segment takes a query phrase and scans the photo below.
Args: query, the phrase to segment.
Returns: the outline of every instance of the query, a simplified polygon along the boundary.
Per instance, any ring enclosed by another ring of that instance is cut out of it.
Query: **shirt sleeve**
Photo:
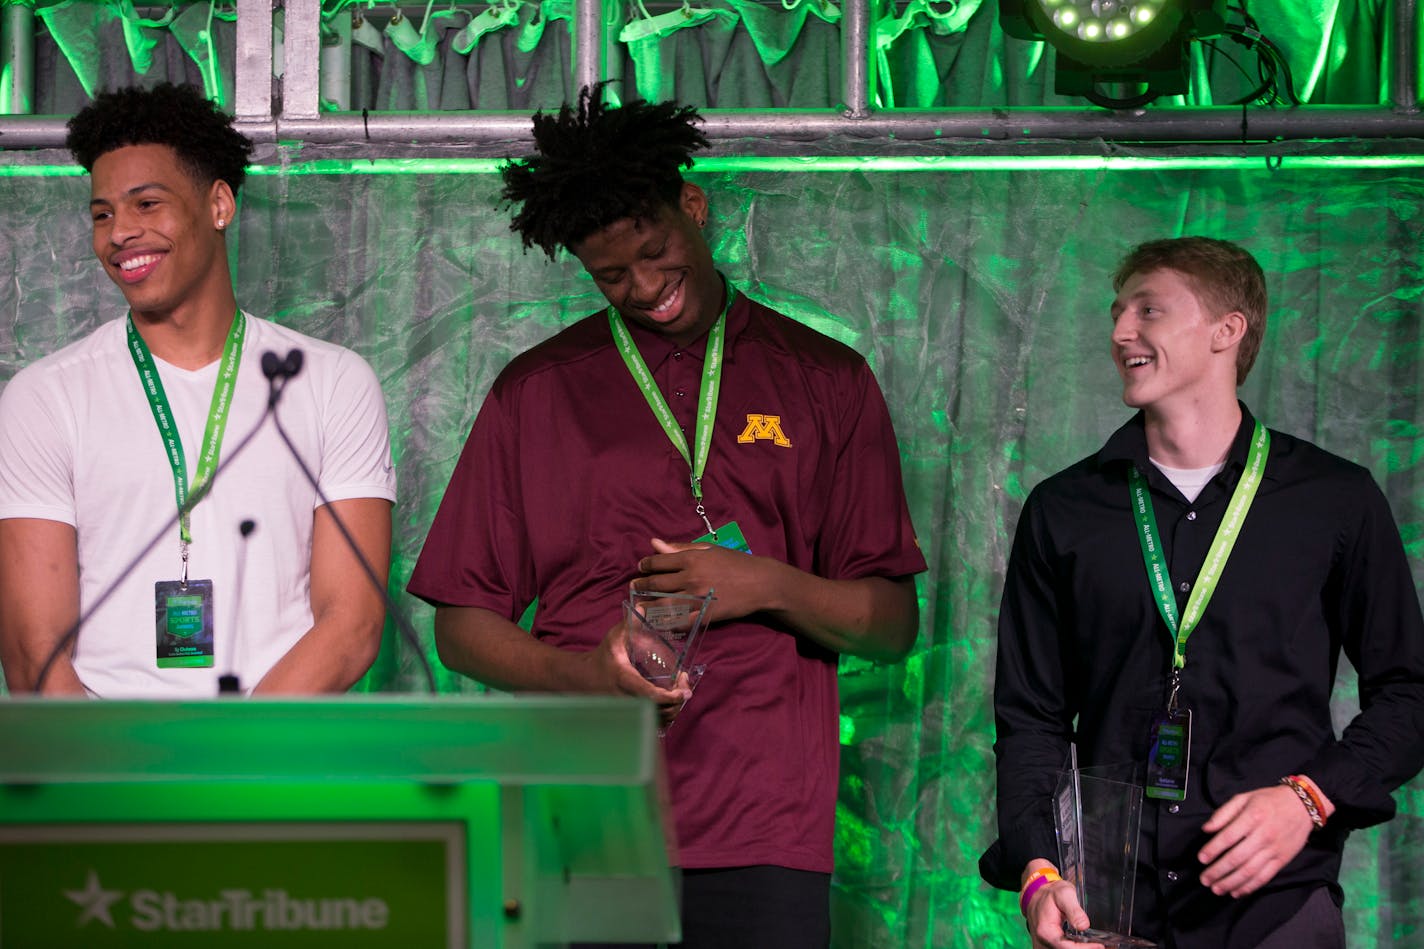
[[[360,498],[378,498],[395,501],[395,475],[391,461],[387,412],[381,388],[372,368],[355,352],[343,351],[338,361],[336,374],[326,398],[321,465],[318,480],[327,499],[333,501]]]
[[[487,609],[514,621],[536,596],[529,546],[525,538],[519,456],[518,422],[509,417],[498,380],[479,412],[448,485],[408,585],[409,592],[433,604]]]
[[[21,370],[0,393],[0,518],[37,518],[75,525],[77,518],[74,490],[72,426],[66,423],[55,399],[47,397],[40,379],[33,371]]]
[[[1024,866],[1035,857],[1058,861],[1051,799],[1057,775],[1068,758],[1073,716],[1064,698],[1069,694],[1061,656],[1060,620],[1056,578],[1048,549],[1049,539],[1038,492],[1031,495],[1020,518],[1009,561],[999,617],[995,692],[998,840],[980,861],[981,876],[994,887],[1017,890]]]
[[[844,431],[831,480],[831,492],[816,555],[816,574],[829,579],[855,579],[872,576],[897,577],[917,574],[928,569],[911,522],[903,486],[898,444],[884,397],[868,365],[861,361],[850,383],[843,424]]]
[[[1391,792],[1418,773],[1424,762],[1424,622],[1405,551],[1387,502],[1371,476],[1361,470],[1361,484],[1355,494],[1361,502],[1358,522],[1341,543],[1335,574],[1324,595],[1327,616],[1358,676],[1360,713],[1345,728],[1340,738],[1322,750],[1304,772],[1320,786],[1338,810],[1332,820],[1346,827],[1363,827],[1389,819],[1396,812]]]

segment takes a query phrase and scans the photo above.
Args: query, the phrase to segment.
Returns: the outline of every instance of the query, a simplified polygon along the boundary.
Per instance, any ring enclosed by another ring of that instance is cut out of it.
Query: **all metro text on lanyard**
[[[719,395],[726,322],[734,294],[731,286],[725,286],[727,304],[709,333],[699,394],[693,453],[689,452],[687,441],[623,320],[614,307],[608,309],[609,320],[615,343],[631,375],[667,436],[689,466],[691,491],[695,504],[695,511],[702,520],[712,538],[717,537],[704,508],[701,483],[709,455]]]
[[[216,470],[236,382],[245,334],[245,316],[239,309],[235,314],[224,345],[194,479],[190,485],[179,431],[151,353],[136,329],[131,313],[127,321],[128,346],[160,434],[164,441],[167,457],[173,473],[176,503],[180,512],[180,551],[182,559],[182,582],[186,585],[188,577],[189,546],[192,542],[188,504],[190,494],[202,497]]]
[[[1215,590],[1263,476],[1270,440],[1268,429],[1257,419],[1245,469],[1236,487],[1201,568],[1180,621],[1163,554],[1152,502],[1145,478],[1134,465],[1129,473],[1130,491],[1144,559],[1158,609],[1174,639],[1174,648],[1171,691],[1168,703],[1169,711],[1175,709],[1181,671],[1184,667],[1187,640],[1202,616]]]

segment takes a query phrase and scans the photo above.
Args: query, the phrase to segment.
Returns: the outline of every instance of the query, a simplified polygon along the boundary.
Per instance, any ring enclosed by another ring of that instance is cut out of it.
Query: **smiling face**
[[[706,195],[696,185],[684,184],[678,205],[660,207],[656,216],[648,219],[621,218],[570,247],[602,292],[625,320],[632,321],[683,344],[690,343],[708,330],[721,313],[724,289],[699,225],[707,213]]]
[[[222,180],[203,188],[167,145],[148,144],[126,146],[104,153],[94,163],[91,176],[91,203],[93,249],[108,275],[119,286],[135,316],[164,319],[187,307],[196,307],[231,294],[225,246],[219,222],[230,222],[235,206],[231,190]]]
[[[1245,327],[1245,318],[1239,313],[1211,314],[1183,275],[1171,269],[1160,269],[1133,274],[1124,282],[1112,305],[1113,328],[1110,351],[1123,383],[1123,400],[1128,406],[1158,413],[1201,406],[1227,398],[1234,400],[1236,382],[1235,351]]]

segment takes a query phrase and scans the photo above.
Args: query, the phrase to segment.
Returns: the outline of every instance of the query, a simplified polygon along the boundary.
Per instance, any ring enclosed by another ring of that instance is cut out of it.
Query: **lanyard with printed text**
[[[730,310],[733,294],[731,287],[726,286],[727,304],[709,333],[699,394],[693,453],[689,452],[686,438],[648,368],[623,320],[614,307],[609,306],[609,320],[615,343],[630,373],[669,439],[688,464],[690,471],[690,484],[696,512],[706,525],[708,533],[715,536],[702,501],[701,483],[709,455],[718,401],[727,314]]]
[[[224,346],[194,479],[190,485],[179,431],[151,353],[134,325],[131,314],[127,322],[128,346],[165,447],[168,460],[173,472],[176,502],[180,511],[180,548],[183,565],[183,581],[187,581],[188,547],[191,542],[190,519],[185,509],[190,494],[203,491],[215,472],[237,378],[245,331],[245,317],[239,309],[235,315]]]
[[[1193,587],[1180,621],[1163,554],[1153,506],[1145,477],[1133,466],[1129,474],[1133,511],[1138,527],[1143,556],[1159,611],[1174,638],[1173,683],[1169,707],[1174,707],[1181,669],[1185,666],[1185,649],[1187,640],[1202,616],[1215,590],[1263,476],[1270,441],[1269,432],[1258,419],[1255,426],[1245,469],[1236,487]]]

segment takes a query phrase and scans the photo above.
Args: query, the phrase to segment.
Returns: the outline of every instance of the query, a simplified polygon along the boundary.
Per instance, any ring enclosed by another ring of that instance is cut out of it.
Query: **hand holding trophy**
[[[647,681],[665,689],[673,689],[684,675],[690,693],[707,669],[694,661],[700,634],[705,625],[710,606],[715,597],[715,590],[703,596],[673,593],[631,591],[623,605],[628,660]]]

